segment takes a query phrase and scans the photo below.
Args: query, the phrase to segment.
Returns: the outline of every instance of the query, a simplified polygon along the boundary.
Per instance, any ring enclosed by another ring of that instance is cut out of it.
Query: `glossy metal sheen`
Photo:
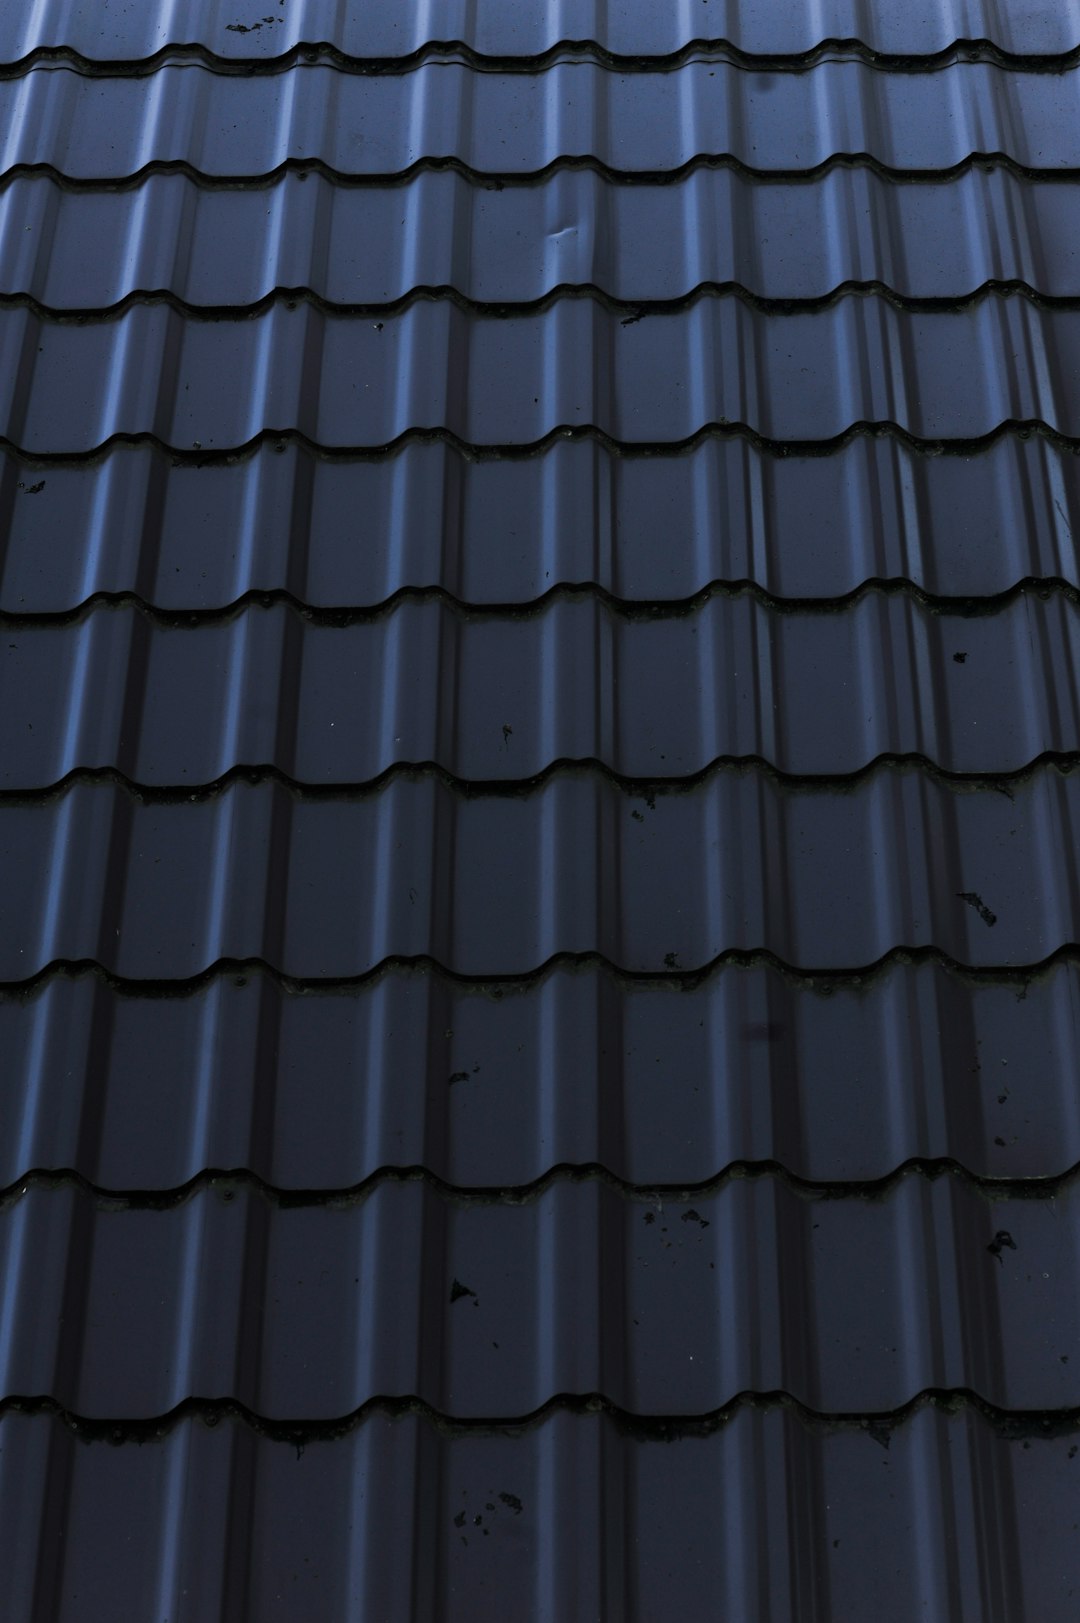
[[[692,788],[630,794],[593,768],[559,774],[531,793],[466,797],[433,774],[397,776],[366,796],[305,799],[280,783],[238,781],[211,799],[148,802],[113,784],[78,784],[54,799],[0,805],[0,979],[24,982],[56,961],[94,961],[132,980],[190,979],[222,959],[262,959],[289,976],[314,979],[363,976],[390,958],[428,959],[466,977],[526,976],[558,955],[593,955],[637,974],[699,969],[725,953],[766,953],[801,970],[858,971],[899,948],[932,948],[972,966],[1036,965],[1075,941],[1080,841],[1080,776],[1045,767],[1013,785],[949,786],[922,770],[881,769],[852,787],[789,787],[760,770],[721,769]],[[890,850],[903,852],[903,867],[881,860]]]
[[[1024,297],[986,297],[959,311],[908,314],[876,295],[849,299],[820,312],[792,314],[780,323],[737,298],[704,296],[683,309],[628,324],[600,300],[583,295],[513,320],[469,314],[446,300],[425,300],[378,320],[330,315],[308,303],[280,300],[255,319],[192,321],[161,304],[136,306],[112,321],[57,325],[21,308],[0,311],[0,438],[27,453],[89,453],[118,436],[148,436],[170,448],[218,453],[243,447],[265,432],[297,432],[316,445],[334,448],[387,446],[413,431],[444,430],[466,444],[530,447],[560,430],[593,428],[629,446],[687,441],[708,425],[739,424],[771,441],[830,442],[860,424],[895,424],[916,439],[966,441],[993,434],[1003,422],[1044,423],[1061,435],[1080,438],[1080,403],[1069,383],[1080,366],[1080,311],[1040,308]]]
[[[11,1186],[32,1169],[70,1169],[102,1189],[176,1189],[209,1168],[245,1168],[282,1190],[347,1190],[388,1167],[424,1167],[451,1186],[519,1189],[559,1166],[600,1166],[626,1183],[684,1188],[713,1179],[734,1163],[778,1163],[797,1176],[822,1182],[884,1179],[910,1159],[952,1160],[980,1176],[1039,1179],[1080,1164],[1080,969],[1070,959],[1037,976],[985,982],[932,964],[899,963],[857,983],[820,983],[764,967],[725,966],[691,987],[671,978],[635,984],[597,967],[555,970],[522,986],[462,983],[422,969],[393,971],[353,990],[291,991],[258,969],[218,975],[186,994],[121,992],[93,974],[49,977],[33,995],[0,999],[0,1041],[6,1085],[0,1092],[0,1186]]]
[[[319,174],[287,173],[268,187],[209,188],[183,174],[150,173],[135,190],[72,191],[43,175],[23,175],[0,190],[0,284],[5,294],[24,294],[57,311],[108,308],[135,294],[164,291],[196,308],[251,306],[279,289],[305,289],[339,307],[403,300],[417,289],[450,289],[468,299],[519,304],[546,298],[559,289],[592,286],[621,301],[679,300],[704,284],[736,285],[761,298],[823,300],[852,283],[878,283],[907,299],[964,299],[989,282],[1022,283],[1046,296],[1080,295],[1080,201],[1073,186],[1022,179],[1005,168],[969,169],[950,181],[900,187],[864,166],[835,169],[812,181],[757,181],[729,168],[698,169],[676,181],[628,186],[588,169],[561,170],[526,186],[479,187],[455,170],[423,171],[397,186],[341,186]],[[934,255],[912,258],[909,243],[934,240]],[[81,254],[87,240],[96,243],[91,260]]]
[[[167,48],[197,44],[225,59],[270,60],[300,44],[328,43],[347,56],[396,59],[424,49],[429,43],[459,43],[482,55],[537,56],[565,42],[592,42],[606,52],[630,57],[671,55],[696,42],[729,43],[744,54],[805,54],[828,40],[860,41],[872,51],[907,56],[945,52],[958,40],[986,41],[1020,56],[1068,53],[1080,45],[1080,18],[1076,1],[1011,0],[1007,6],[988,0],[931,0],[916,7],[871,9],[855,0],[773,0],[767,8],[748,0],[715,1],[703,0],[640,0],[613,8],[604,0],[503,0],[496,6],[477,6],[468,0],[383,0],[379,6],[358,8],[324,0],[291,0],[259,10],[259,3],[223,8],[212,0],[163,0],[151,7],[110,0],[55,0],[5,14],[0,32],[0,57],[14,63],[41,49],[68,49],[95,61],[137,61]]]
[[[564,162],[587,159],[625,176],[673,172],[699,159],[724,157],[755,171],[776,174],[814,170],[840,155],[870,159],[887,169],[928,173],[964,164],[974,155],[1003,155],[1019,165],[1051,173],[1080,167],[1080,81],[1076,74],[1015,74],[983,63],[960,65],[955,72],[889,74],[859,62],[827,62],[802,75],[755,73],[723,63],[693,62],[670,74],[619,73],[584,63],[557,65],[537,74],[482,72],[455,64],[427,65],[401,76],[347,76],[328,66],[300,64],[287,75],[219,75],[197,65],[165,65],[151,76],[107,81],[66,68],[37,69],[0,83],[0,167],[46,165],[74,181],[125,179],[153,166],[177,163],[210,177],[266,177],[285,163],[321,165],[343,177],[402,175],[418,164],[450,159],[477,173],[523,178]]]
[[[379,1397],[416,1397],[451,1418],[503,1420],[533,1414],[555,1394],[600,1394],[635,1415],[706,1415],[747,1392],[784,1392],[818,1412],[889,1412],[926,1390],[967,1388],[996,1406],[1034,1411],[1079,1405],[1080,1368],[1068,1359],[1080,1338],[1080,1302],[1068,1286],[1080,1266],[1080,1209],[1073,1186],[1051,1201],[991,1200],[960,1178],[912,1175],[880,1199],[809,1200],[776,1177],[737,1180],[687,1199],[632,1199],[597,1180],[561,1181],[521,1204],[461,1202],[417,1181],[382,1183],[355,1205],[278,1208],[261,1193],[240,1187],[200,1190],[170,1210],[104,1210],[75,1188],[32,1188],[0,1212],[0,1267],[17,1314],[5,1314],[0,1339],[0,1386],[5,1394],[47,1394],[79,1416],[117,1420],[163,1415],[188,1398],[231,1397],[267,1420],[334,1420]]]
[[[0,1568],[0,1603],[7,1617],[47,1616],[68,1623],[110,1614],[119,1592],[134,1616],[190,1623],[247,1617],[291,1623],[299,1616],[349,1623],[356,1618],[440,1617],[454,1623],[525,1614],[552,1623],[592,1623],[599,1618],[669,1619],[713,1615],[824,1623],[872,1617],[884,1623],[1015,1623],[1016,1618],[1069,1619],[1076,1597],[1070,1550],[1078,1468],[1071,1437],[1007,1441],[969,1407],[952,1416],[926,1408],[893,1427],[807,1429],[796,1414],[743,1408],[722,1430],[673,1442],[627,1436],[606,1416],[559,1413],[517,1434],[437,1431],[424,1417],[373,1417],[334,1442],[273,1441],[238,1421],[179,1420],[161,1439],[119,1447],[86,1441],[54,1419],[7,1414],[0,1422],[0,1537],[10,1554]]]
[[[761,760],[785,773],[831,775],[860,771],[882,756],[918,756],[946,770],[966,773],[1019,771],[1045,753],[1069,751],[1080,731],[1080,607],[1058,590],[1043,598],[1029,591],[993,614],[969,617],[931,612],[905,594],[871,594],[838,613],[778,612],[749,596],[715,596],[687,615],[631,617],[592,596],[554,600],[537,613],[473,617],[440,601],[404,601],[373,620],[342,626],[312,624],[291,606],[256,607],[205,625],[161,625],[133,606],[97,608],[63,627],[47,622],[11,630],[0,650],[0,790],[42,789],[83,768],[113,768],[138,784],[199,786],[243,767],[271,766],[303,784],[361,784],[405,763],[433,763],[461,779],[513,782],[543,774],[559,761],[596,761],[623,777],[669,779],[695,775],[720,759]]]
[[[253,590],[287,592],[298,602],[325,608],[377,606],[399,593],[437,587],[468,604],[523,605],[566,583],[591,583],[625,601],[685,600],[715,581],[753,582],[778,598],[835,599],[876,580],[909,580],[929,593],[962,598],[1005,593],[1029,576],[1080,584],[1074,536],[1080,535],[1080,484],[1076,454],[1037,436],[1004,435],[983,450],[965,456],[927,456],[891,436],[857,436],[829,456],[777,456],[741,438],[711,437],[684,454],[624,456],[597,440],[557,441],[537,456],[477,461],[444,444],[412,442],[385,459],[333,461],[277,438],[234,463],[175,460],[147,446],[117,446],[91,465],[28,465],[9,453],[0,456],[0,607],[11,613],[54,613],[75,608],[97,593],[130,593],[168,609],[221,609]]]
[[[119,1619],[745,1623],[1072,1623],[1080,1586],[1073,1475],[1080,1467],[1078,669],[1080,9],[1016,0],[870,8],[843,1],[312,5],[37,1],[0,19],[0,1617]]]

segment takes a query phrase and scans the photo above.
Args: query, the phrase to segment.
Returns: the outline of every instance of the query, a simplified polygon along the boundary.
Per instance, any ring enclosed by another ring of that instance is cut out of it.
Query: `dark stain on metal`
[[[985,904],[980,896],[974,892],[957,893],[958,898],[964,901],[976,911],[984,923],[989,927],[993,927],[997,922],[997,915]]]
[[[1017,1245],[1011,1234],[1005,1230],[999,1230],[985,1249],[1001,1264],[1003,1263],[1002,1253],[1004,1249],[1017,1250]]]

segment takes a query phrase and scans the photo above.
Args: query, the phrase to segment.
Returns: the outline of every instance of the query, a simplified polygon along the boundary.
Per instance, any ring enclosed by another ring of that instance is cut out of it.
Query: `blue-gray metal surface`
[[[881,768],[851,786],[790,785],[765,771],[718,769],[693,785],[628,790],[594,768],[559,771],[529,790],[469,795],[434,771],[396,774],[371,792],[305,797],[286,781],[239,778],[206,797],[178,789],[161,802],[112,784],[80,781],[61,794],[0,804],[0,980],[28,982],[55,962],[95,962],[129,981],[191,980],[223,960],[261,960],[295,980],[347,979],[372,974],[387,960],[421,960],[473,978],[526,977],[555,958],[594,956],[635,974],[696,970],[732,955],[762,954],[804,972],[858,971],[903,948],[979,967],[1038,965],[1073,945],[1080,890],[1080,774],[1046,766],[1013,783],[946,782],[919,767]],[[514,749],[513,718],[506,718],[504,743]]]
[[[136,190],[74,190],[42,175],[20,175],[0,191],[0,286],[8,301],[22,295],[57,313],[105,310],[156,290],[181,307],[217,313],[270,300],[278,289],[302,290],[336,308],[374,307],[415,297],[418,289],[456,293],[464,300],[521,306],[573,288],[595,288],[635,315],[643,302],[683,300],[697,289],[740,290],[761,300],[829,301],[851,287],[878,287],[895,300],[961,300],[992,284],[1026,287],[1043,299],[1074,299],[1080,253],[1080,199],[1072,185],[1023,178],[1005,168],[973,168],[930,186],[897,186],[870,167],[844,167],[810,180],[756,180],[730,168],[700,168],[674,181],[626,185],[588,169],[561,169],[528,186],[482,187],[452,169],[424,170],[398,185],[342,185],[321,175],[288,171],[266,188],[217,187],[183,174],[152,172]],[[912,241],[935,240],[933,256],[911,255]],[[88,238],[97,245],[90,262],[81,253]]]
[[[557,762],[597,763],[622,778],[671,780],[695,776],[721,761],[761,761],[783,773],[834,776],[862,771],[883,757],[918,758],[950,773],[1019,773],[1043,756],[1069,753],[1080,728],[1080,608],[1069,594],[1027,590],[990,615],[947,614],[921,605],[909,592],[873,593],[835,612],[779,613],[750,594],[714,595],[688,612],[633,614],[588,594],[557,598],[530,615],[467,612],[438,600],[403,601],[376,618],[321,624],[280,603],[193,625],[155,622],[143,608],[99,606],[67,624],[39,620],[10,630],[0,654],[0,792],[44,789],[81,770],[110,769],[141,785],[199,787],[242,769],[272,768],[303,784],[370,784],[394,768],[428,763],[459,779],[507,783],[549,773]],[[142,691],[137,711],[128,700],[135,668]]]
[[[855,436],[826,456],[774,454],[743,436],[708,435],[686,452],[633,455],[595,438],[557,439],[539,455],[489,458],[432,440],[406,441],[394,455],[333,459],[277,435],[266,438],[245,457],[218,461],[118,443],[100,460],[47,464],[0,453],[0,605],[9,615],[65,613],[98,595],[130,595],[167,611],[218,611],[251,593],[284,594],[298,604],[326,609],[375,608],[396,597],[437,589],[467,605],[521,607],[564,585],[594,585],[617,599],[643,604],[691,599],[713,584],[753,583],[774,599],[816,601],[851,597],[872,582],[908,582],[945,602],[999,596],[1028,581],[1080,584],[1074,536],[1080,534],[1080,492],[1074,450],[1041,434],[1003,432],[979,451],[930,457],[892,434]]]
[[[721,1429],[672,1442],[630,1434],[608,1415],[554,1412],[526,1430],[437,1430],[426,1414],[392,1418],[377,1411],[334,1440],[255,1432],[243,1420],[182,1417],[162,1435],[94,1445],[48,1418],[7,1414],[0,1422],[0,1494],[17,1535],[0,1570],[0,1604],[12,1618],[30,1601],[39,1617],[111,1616],[120,1603],[134,1615],[192,1622],[221,1617],[292,1623],[297,1619],[530,1617],[584,1623],[600,1618],[673,1619],[708,1617],[880,1619],[882,1623],[1014,1623],[1018,1617],[1070,1619],[1077,1603],[1073,1561],[1077,1458],[1072,1435],[1010,1439],[967,1402],[951,1414],[930,1407],[879,1422],[813,1427],[789,1408],[746,1403]]]
[[[747,55],[796,57],[834,40],[861,47],[867,55],[926,56],[950,51],[959,42],[982,43],[1022,59],[1074,53],[1080,44],[1080,8],[1075,0],[924,0],[912,7],[872,8],[860,0],[772,0],[766,8],[752,0],[643,0],[615,7],[606,0],[504,0],[496,6],[480,6],[473,0],[384,0],[377,6],[356,8],[341,0],[276,0],[225,7],[212,0],[159,0],[152,8],[125,0],[52,0],[5,14],[0,32],[0,59],[17,64],[34,53],[67,52],[108,64],[137,63],[169,48],[199,46],[222,60],[271,61],[300,45],[329,44],[346,59],[384,58],[388,67],[432,45],[460,44],[482,56],[533,58],[566,43],[590,43],[605,54],[632,58],[673,56],[694,44],[728,45]]]
[[[460,1421],[523,1419],[560,1394],[597,1394],[629,1414],[668,1418],[713,1415],[746,1393],[784,1393],[817,1413],[889,1413],[923,1391],[972,1389],[993,1407],[1041,1412],[1070,1406],[1077,1388],[1069,1361],[1080,1337],[1080,1299],[1070,1288],[1080,1266],[1080,1207],[1074,1182],[1057,1189],[1053,1200],[990,1199],[960,1176],[911,1176],[876,1198],[809,1199],[776,1176],[736,1179],[686,1198],[629,1196],[598,1177],[555,1181],[527,1200],[466,1203],[415,1178],[381,1182],[358,1201],[279,1206],[260,1191],[221,1182],[163,1210],[105,1210],[78,1187],[30,1187],[7,1212],[0,1236],[6,1307],[0,1326],[0,1382],[8,1395],[48,1394],[60,1407],[92,1420],[135,1421],[168,1414],[195,1394],[226,1395],[269,1422],[341,1420],[379,1398],[416,1399]]]
[[[331,449],[384,447],[407,436],[442,431],[463,445],[533,446],[560,432],[594,429],[610,440],[640,446],[691,441],[708,426],[741,427],[767,441],[828,444],[862,425],[894,425],[914,440],[970,442],[995,434],[1003,423],[1042,424],[1071,441],[1080,440],[1080,404],[1070,382],[1080,369],[1080,310],[1045,309],[1022,297],[987,297],[954,312],[903,312],[879,296],[847,299],[820,312],[791,314],[781,322],[736,298],[702,297],[684,308],[631,322],[586,295],[513,319],[469,314],[448,301],[427,299],[378,320],[331,315],[302,301],[281,300],[257,318],[190,321],[161,303],[138,305],[109,323],[54,323],[24,309],[8,310],[0,330],[0,412],[6,443],[33,455],[92,453],[116,437],[150,439],[169,448],[219,454],[249,445],[263,434],[294,434]]]
[[[4,1617],[596,1619],[1070,1619],[1080,1581],[1072,1506],[1080,1440],[1077,707],[1080,7],[956,0],[872,15],[852,0],[587,4],[266,5],[265,11],[53,0],[0,17],[0,1540]]]
[[[110,985],[96,971],[50,975],[32,993],[0,999],[0,1044],[8,1083],[0,1093],[0,1187],[15,1188],[29,1171],[69,1171],[107,1191],[179,1189],[209,1169],[242,1169],[282,1191],[349,1191],[391,1167],[420,1167],[449,1186],[487,1190],[533,1186],[558,1167],[601,1167],[624,1184],[675,1191],[705,1185],[732,1167],[783,1167],[791,1176],[834,1188],[886,1180],[907,1163],[957,1166],[980,1178],[1041,1180],[1080,1164],[1080,968],[1071,956],[1043,971],[988,977],[902,957],[871,976],[805,978],[772,967],[727,965],[695,981],[671,973],[639,980],[593,965],[565,965],[521,983],[463,981],[416,966],[389,970],[356,987],[291,989],[270,971],[246,964],[187,988]]]
[[[754,173],[789,176],[857,158],[887,170],[925,176],[1000,157],[1021,169],[1063,175],[1080,168],[1080,80],[1075,73],[1019,74],[977,62],[943,73],[890,74],[861,62],[827,62],[803,74],[756,73],[723,63],[691,62],[671,75],[613,71],[587,63],[558,64],[529,77],[448,63],[422,66],[404,75],[348,76],[329,66],[300,63],[286,75],[222,75],[199,65],[164,65],[150,77],[104,79],[59,66],[0,81],[0,169],[40,168],[74,182],[115,182],[169,165],[212,178],[268,177],[288,164],[326,171],[338,179],[404,176],[418,166],[452,162],[472,175],[519,179],[587,161],[630,180],[720,161]]]

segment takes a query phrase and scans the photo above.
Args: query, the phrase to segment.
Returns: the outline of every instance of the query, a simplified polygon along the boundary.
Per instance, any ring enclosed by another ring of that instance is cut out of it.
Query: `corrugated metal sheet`
[[[1014,1623],[1017,1617],[1070,1618],[1077,1588],[1071,1560],[1077,1462],[1071,1436],[1021,1441],[1001,1434],[966,1404],[953,1414],[926,1408],[901,1421],[810,1430],[798,1414],[776,1407],[744,1407],[718,1432],[650,1444],[602,1415],[556,1413],[525,1431],[437,1431],[425,1416],[374,1414],[336,1440],[275,1440],[227,1418],[213,1427],[183,1417],[161,1438],[115,1448],[44,1417],[6,1415],[0,1423],[0,1490],[18,1534],[0,1571],[0,1598],[10,1616],[30,1597],[40,1616],[110,1615],[119,1594],[139,1617],[321,1619],[533,1616],[585,1623],[597,1618],[680,1618],[706,1614],[771,1618],[879,1618],[884,1623]]]
[[[181,304],[217,311],[255,305],[280,289],[303,290],[336,307],[352,309],[407,299],[418,289],[456,292],[464,299],[515,305],[544,300],[558,290],[595,287],[636,314],[640,302],[681,300],[700,288],[740,289],[760,299],[826,301],[852,285],[873,286],[900,300],[963,299],[992,283],[1036,289],[1040,299],[1075,297],[1080,253],[1080,201],[1072,185],[1021,178],[1006,168],[973,168],[932,186],[896,186],[872,168],[833,169],[815,180],[756,180],[729,168],[699,168],[679,179],[628,186],[588,169],[562,169],[528,186],[480,187],[452,169],[423,170],[401,185],[343,185],[318,174],[288,172],[265,188],[207,187],[183,174],[152,172],[133,190],[72,190],[41,174],[15,177],[0,192],[0,287],[9,299],[23,294],[56,311],[100,311],[157,289]],[[911,241],[937,240],[935,255],[911,257]],[[85,241],[97,244],[92,261],[81,257]]]
[[[683,453],[655,445],[647,456],[629,454],[594,438],[556,440],[539,455],[491,458],[434,441],[407,441],[392,455],[332,459],[275,435],[242,458],[217,461],[118,443],[100,461],[34,463],[0,451],[0,604],[7,614],[69,612],[97,594],[136,594],[144,603],[181,611],[223,608],[252,592],[288,593],[297,603],[325,608],[374,607],[396,596],[438,588],[467,604],[521,606],[566,583],[592,583],[621,600],[645,603],[689,599],[712,583],[753,582],[776,598],[818,600],[849,596],[874,581],[906,581],[945,599],[995,596],[1031,579],[1080,584],[1075,538],[1080,532],[1080,499],[1075,452],[1039,433],[1003,433],[975,453],[929,456],[892,435],[858,435],[826,456],[776,455],[742,436],[710,435]]]
[[[720,770],[691,788],[629,793],[595,770],[558,773],[531,792],[468,797],[433,773],[398,775],[370,794],[306,797],[275,781],[236,781],[207,799],[180,791],[159,803],[110,784],[76,784],[60,796],[0,805],[0,978],[26,982],[55,962],[91,961],[132,980],[191,979],[221,960],[262,959],[286,975],[304,980],[364,976],[391,959],[428,960],[467,977],[526,976],[561,955],[595,956],[635,974],[697,969],[733,954],[764,954],[804,971],[858,970],[902,948],[936,951],[960,963],[989,967],[1039,964],[1073,943],[1080,886],[1080,776],[1045,767],[1011,786],[951,785],[918,769],[879,770],[853,787],[790,787],[764,772]]]
[[[986,42],[1002,52],[1024,57],[1075,52],[1080,42],[1080,11],[1075,0],[1049,5],[1038,0],[923,0],[916,10],[872,10],[858,0],[774,0],[765,9],[749,0],[711,0],[683,0],[640,0],[615,8],[605,0],[504,0],[496,7],[478,6],[474,0],[385,0],[377,7],[355,9],[341,0],[277,0],[260,13],[257,3],[226,9],[209,0],[161,0],[151,9],[125,0],[51,0],[5,17],[0,46],[3,61],[18,63],[35,51],[64,50],[103,62],[144,59],[170,47],[198,44],[224,59],[269,60],[301,44],[330,44],[347,57],[401,59],[432,44],[460,43],[482,55],[528,57],[554,50],[563,42],[590,42],[604,53],[631,57],[671,55],[692,43],[729,42],[737,51],[760,55],[811,53],[824,42],[845,41],[871,52],[909,56],[948,52],[958,42]]]
[[[199,1190],[171,1210],[103,1210],[77,1188],[31,1188],[7,1210],[0,1234],[0,1258],[9,1310],[0,1324],[0,1379],[6,1394],[42,1394],[81,1417],[119,1421],[165,1415],[194,1395],[227,1396],[269,1421],[336,1421],[378,1398],[414,1398],[461,1420],[521,1418],[541,1410],[556,1393],[600,1394],[621,1411],[658,1417],[710,1415],[746,1393],[784,1392],[816,1412],[889,1413],[922,1391],[971,1389],[992,1406],[1038,1411],[1069,1407],[1077,1390],[1068,1362],[1080,1339],[1080,1300],[1070,1286],[1080,1268],[1080,1206],[1070,1185],[1053,1200],[990,1199],[960,1178],[913,1175],[879,1199],[809,1200],[777,1178],[738,1179],[685,1200],[635,1200],[599,1180],[559,1181],[525,1202],[464,1202],[417,1181],[381,1183],[358,1203],[280,1207],[245,1187]]]
[[[640,980],[594,966],[564,966],[521,983],[461,981],[420,968],[388,970],[360,987],[298,990],[254,965],[213,975],[193,987],[120,987],[96,973],[51,974],[32,994],[0,998],[0,1050],[5,1056],[5,1087],[0,1093],[0,1187],[14,1188],[31,1169],[68,1169],[106,1191],[178,1189],[210,1168],[244,1169],[282,1191],[349,1190],[389,1168],[423,1167],[433,1177],[466,1189],[525,1188],[560,1167],[600,1167],[625,1184],[676,1191],[706,1184],[730,1167],[772,1164],[843,1193],[845,1183],[885,1180],[911,1160],[954,1163],[981,1177],[1045,1180],[1080,1164],[1080,969],[1072,955],[1043,971],[981,976],[904,958],[871,975],[805,978],[765,966],[729,965],[698,979],[671,974]]]
[[[688,63],[677,78],[638,72],[619,74],[589,64],[557,65],[530,77],[440,63],[397,76],[349,77],[328,66],[300,64],[287,75],[224,76],[195,65],[164,65],[150,77],[107,80],[59,67],[0,82],[1,168],[40,167],[74,181],[120,180],[166,165],[217,178],[270,176],[287,164],[323,167],[340,177],[401,176],[419,165],[451,161],[480,176],[520,177],[587,160],[630,179],[720,160],[763,175],[811,171],[854,156],[891,170],[931,173],[999,156],[1022,168],[1061,173],[1080,167],[1080,83],[1075,74],[1013,75],[991,65],[967,64],[956,73],[890,74],[858,62],[826,63],[803,75],[754,74],[723,63]]]
[[[0,1607],[11,1617],[649,1619],[1072,1619],[1080,1586],[1071,1483],[1080,1459],[1078,964],[1077,443],[1080,7],[959,3],[868,16],[852,3],[317,7],[290,0],[249,17],[206,6],[46,3],[0,18],[0,1279]]]
[[[449,301],[426,299],[380,320],[334,316],[301,301],[278,302],[257,319],[190,321],[162,304],[139,305],[110,322],[57,324],[24,309],[8,310],[0,330],[0,410],[8,443],[31,454],[90,453],[116,437],[150,437],[166,446],[217,453],[245,446],[266,432],[294,433],[327,448],[386,447],[404,436],[443,431],[466,444],[532,446],[561,431],[594,428],[612,440],[639,445],[690,441],[709,425],[739,426],[770,441],[828,443],[865,424],[894,425],[916,440],[979,441],[1008,423],[1042,423],[1069,440],[1080,439],[1080,404],[1070,382],[1080,368],[1080,311],[1042,308],[1019,297],[987,297],[956,312],[904,313],[880,297],[849,299],[820,312],[791,314],[780,323],[736,298],[704,297],[683,309],[629,322],[592,297],[575,297],[513,320],[468,314]],[[223,391],[222,374],[238,381]]]
[[[231,619],[165,626],[133,606],[96,608],[77,621],[12,627],[0,652],[0,791],[40,790],[81,769],[112,769],[145,786],[204,785],[241,767],[271,767],[305,784],[363,784],[405,764],[430,763],[461,779],[515,781],[549,772],[556,762],[597,762],[623,778],[669,779],[698,775],[716,762],[758,759],[786,774],[849,775],[884,757],[921,757],[950,772],[1020,772],[1045,754],[1070,752],[1080,731],[1080,610],[1070,595],[1027,591],[987,616],[945,615],[922,606],[907,593],[869,595],[839,613],[782,613],[748,595],[711,597],[687,614],[629,616],[591,595],[557,599],[533,615],[469,614],[438,601],[403,601],[378,618],[341,625],[312,623],[288,605],[247,608]],[[135,671],[141,692],[137,709],[129,700]]]

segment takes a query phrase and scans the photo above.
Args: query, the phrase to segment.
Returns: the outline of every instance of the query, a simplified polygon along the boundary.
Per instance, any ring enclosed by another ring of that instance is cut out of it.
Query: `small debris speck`
[[[1001,1263],[1003,1249],[1017,1250],[1017,1245],[1010,1233],[1003,1230],[996,1233],[993,1240],[986,1246],[987,1251]]]
[[[956,893],[958,898],[973,908],[988,927],[994,926],[997,921],[997,915],[986,905],[978,894],[973,892]]]

